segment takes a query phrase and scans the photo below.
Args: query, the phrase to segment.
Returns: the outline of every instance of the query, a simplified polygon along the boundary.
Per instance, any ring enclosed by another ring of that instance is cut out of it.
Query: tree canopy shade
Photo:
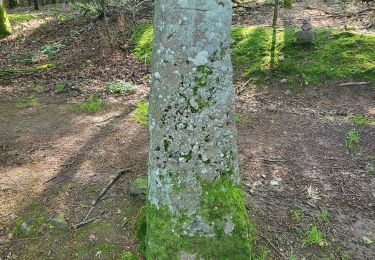
[[[240,181],[236,143],[236,132],[234,118],[234,90],[232,82],[232,67],[230,55],[231,0],[157,0],[155,4],[155,14],[152,71],[152,81],[149,122],[150,134],[149,181],[146,246],[147,259],[174,259],[225,258],[250,259],[250,225],[245,206]]]
[[[4,37],[10,35],[12,31],[10,23],[6,12],[5,5],[3,2],[3,0],[0,0],[0,37]]]

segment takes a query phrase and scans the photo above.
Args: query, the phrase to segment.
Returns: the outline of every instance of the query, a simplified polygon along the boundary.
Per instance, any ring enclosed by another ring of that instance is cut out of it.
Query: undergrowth
[[[18,109],[22,109],[39,105],[39,99],[33,95],[29,97],[24,99],[20,99],[16,101],[16,108]]]
[[[38,16],[35,14],[17,13],[9,13],[8,16],[9,20],[12,21],[23,22],[27,22],[37,18]]]
[[[135,111],[131,114],[131,118],[138,123],[142,125],[147,126],[148,124],[148,111],[149,105],[147,101],[141,101],[137,103]]]
[[[73,108],[74,111],[78,111],[90,113],[95,113],[101,111],[104,105],[103,102],[98,95],[94,94],[93,94],[85,101],[83,101],[77,104],[73,104],[72,108]]]
[[[116,79],[105,83],[105,88],[107,92],[110,92],[116,94],[121,94],[128,93],[134,91],[137,87],[134,83]]]

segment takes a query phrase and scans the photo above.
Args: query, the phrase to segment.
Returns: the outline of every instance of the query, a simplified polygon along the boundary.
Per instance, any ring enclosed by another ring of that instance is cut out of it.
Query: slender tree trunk
[[[272,73],[272,72],[275,66],[275,53],[276,49],[277,31],[277,26],[278,14],[279,4],[279,0],[274,0],[274,11],[272,25],[272,36],[271,51],[270,70],[271,75]]]
[[[40,10],[39,5],[39,4],[38,0],[33,0],[34,6],[34,10]]]
[[[245,207],[237,158],[236,135],[234,116],[234,99],[235,95],[232,79],[232,67],[230,55],[231,0],[157,0],[155,7],[153,62],[152,67],[153,75],[150,99],[150,127],[149,186],[147,210],[147,224],[146,249],[147,259],[250,259],[250,224]]]
[[[3,2],[3,0],[0,0],[0,38],[5,37],[11,34],[12,30],[7,14],[5,7],[5,5]]]
[[[9,9],[12,9],[16,7],[17,5],[16,0],[9,0]]]

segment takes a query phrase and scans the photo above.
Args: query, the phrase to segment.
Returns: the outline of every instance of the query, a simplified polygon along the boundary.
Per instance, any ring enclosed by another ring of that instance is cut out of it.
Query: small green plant
[[[235,114],[234,120],[236,120],[234,121],[240,124],[246,123],[247,121],[247,120],[243,115],[239,114]]]
[[[67,83],[65,82],[57,82],[55,85],[55,92],[59,94],[60,94],[66,91]]]
[[[135,47],[133,51],[136,57],[142,61],[146,61],[147,63],[151,63],[152,49],[153,29],[152,24],[148,23],[145,23],[138,26],[137,26],[132,29],[132,40],[135,45]]]
[[[18,109],[22,109],[39,105],[39,99],[33,95],[25,99],[18,100],[16,103],[16,108]]]
[[[115,80],[108,82],[105,83],[105,87],[106,91],[116,94],[119,94],[128,93],[136,89],[137,86],[134,83],[116,79],[117,80]]]
[[[365,245],[370,245],[374,243],[374,241],[369,238],[365,236],[364,237],[363,235],[362,240]]]
[[[137,260],[138,258],[130,252],[129,251],[125,251],[121,253],[120,256],[120,260]]]
[[[366,173],[369,174],[374,174],[375,172],[375,167],[372,165],[370,165],[366,167]]]
[[[304,245],[305,244],[314,245],[325,246],[327,245],[327,241],[324,238],[323,234],[319,231],[317,226],[316,225],[312,225],[314,226],[311,226],[310,230],[305,233]]]
[[[39,94],[43,92],[44,91],[44,87],[41,85],[35,85],[34,87],[33,85],[32,92]]]
[[[360,144],[360,137],[359,133],[355,130],[351,129],[346,135],[346,147],[351,150],[352,149],[357,146],[357,148]]]
[[[131,114],[131,118],[138,123],[142,125],[147,126],[148,124],[148,111],[149,105],[147,101],[141,101],[137,103],[135,111]]]
[[[369,124],[370,122],[367,118],[362,115],[357,114],[353,114],[348,117],[351,122],[356,125],[360,126]]]
[[[329,218],[329,213],[327,209],[323,209],[320,213],[319,217],[322,222],[328,222]]]
[[[104,243],[99,243],[96,247],[97,250],[102,252],[105,253],[110,254],[115,251],[116,247],[114,244]]]
[[[41,51],[42,53],[47,55],[49,58],[53,58],[61,49],[65,47],[65,45],[59,43],[55,43],[53,44],[47,44],[43,46],[42,45]]]
[[[292,219],[295,221],[300,221],[302,219],[303,215],[303,211],[301,210],[291,210],[290,213],[291,211]]]
[[[94,94],[90,96],[87,101],[84,101],[78,104],[74,104],[73,107],[74,110],[79,111],[91,113],[95,113],[100,111],[103,107],[103,102],[98,95]]]

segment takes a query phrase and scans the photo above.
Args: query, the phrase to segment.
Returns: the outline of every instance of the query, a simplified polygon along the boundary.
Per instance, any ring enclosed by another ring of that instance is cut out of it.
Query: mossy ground
[[[158,209],[150,204],[146,209],[147,219],[147,234],[145,240],[147,244],[146,255],[148,259],[153,259],[159,257],[167,259],[177,259],[180,253],[183,252],[196,255],[196,257],[207,259],[213,258],[222,259],[250,259],[251,255],[251,237],[252,227],[249,221],[245,207],[242,189],[233,184],[231,180],[224,178],[210,183],[206,182],[201,184],[203,189],[200,208],[198,213],[201,217],[214,225],[215,235],[211,237],[202,236],[178,235],[183,233],[183,225],[194,225],[190,218],[186,215],[175,216],[167,209],[163,207]],[[225,233],[226,216],[230,216],[234,224],[234,228],[229,235]],[[139,225],[143,231],[146,226]]]
[[[12,13],[8,14],[9,21],[26,22],[27,22],[37,18],[38,16],[35,14],[16,13]]]
[[[272,75],[275,79],[287,79],[290,85],[315,85],[334,80],[363,80],[375,82],[375,68],[374,64],[375,56],[373,50],[375,46],[375,36],[342,31],[334,29],[316,29],[317,39],[313,44],[303,44],[296,42],[294,35],[297,29],[293,28],[278,29],[276,35],[275,51],[271,52],[273,31],[269,28],[236,26],[232,28],[233,50],[232,58],[234,67],[238,69],[243,69],[243,77],[251,79],[254,83],[259,84],[269,77],[271,65],[273,66]],[[152,49],[152,24],[144,24],[133,30],[133,40],[136,46],[134,52],[137,57],[144,60],[150,61]]]

